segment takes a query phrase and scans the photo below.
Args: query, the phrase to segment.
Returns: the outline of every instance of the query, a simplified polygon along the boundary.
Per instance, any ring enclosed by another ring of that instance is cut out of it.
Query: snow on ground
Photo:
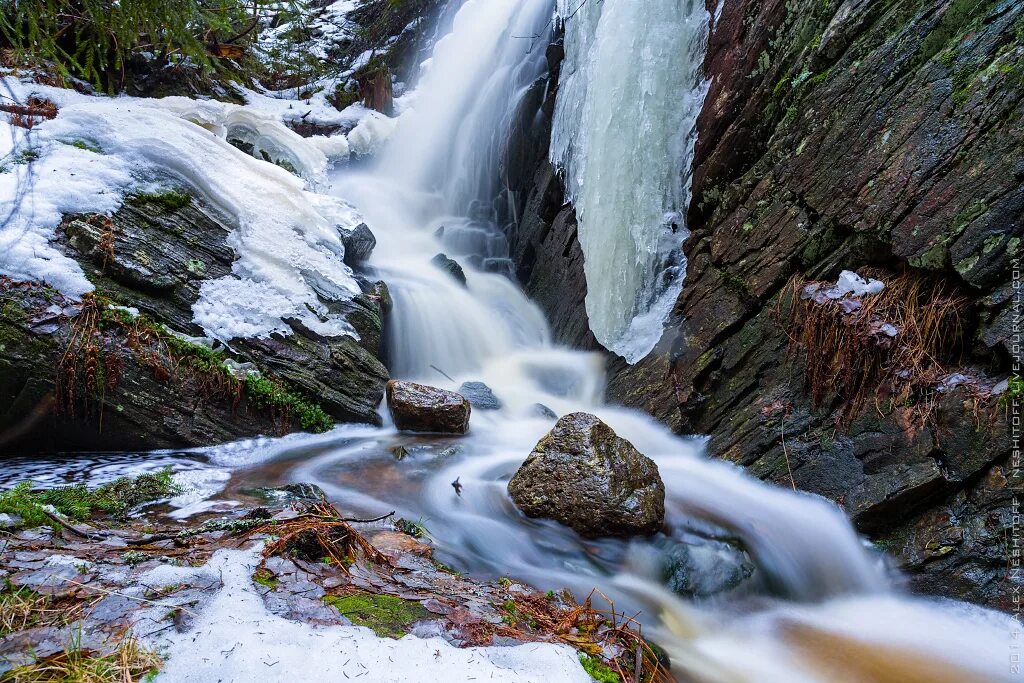
[[[0,164],[0,215],[8,219],[0,226],[0,273],[16,278],[46,281],[68,296],[79,297],[93,288],[75,261],[65,256],[50,243],[64,213],[113,213],[129,192],[160,186],[185,185],[236,224],[229,242],[238,255],[232,276],[206,282],[194,307],[194,319],[209,335],[222,340],[291,332],[283,318],[297,318],[317,333],[329,335],[356,334],[341,316],[330,315],[318,296],[340,301],[360,292],[350,270],[343,262],[344,250],[338,227],[353,228],[362,218],[344,201],[315,192],[325,181],[330,158],[347,158],[349,143],[343,136],[303,138],[281,123],[281,113],[263,105],[245,106],[179,97],[158,99],[93,97],[58,88],[24,83],[8,78],[5,85],[23,102],[31,93],[51,100],[60,107],[57,118],[37,125],[31,133],[5,123],[2,136],[10,148]],[[240,151],[226,140],[242,140],[258,153],[295,170],[296,174]],[[360,133],[359,150],[368,145]]]
[[[222,582],[222,587],[198,612],[188,632],[179,633],[173,629],[163,629],[142,639],[164,656],[166,661],[155,681],[170,683],[249,681],[273,682],[366,680],[376,683],[436,683],[440,681],[470,680],[525,683],[590,683],[572,648],[551,644],[530,644],[513,647],[455,648],[439,637],[420,638],[410,634],[399,640],[377,637],[369,629],[352,626],[312,626],[269,613],[251,578],[259,561],[259,546],[249,550],[219,550],[203,568],[161,566],[139,579],[143,585],[171,585],[199,573]]]

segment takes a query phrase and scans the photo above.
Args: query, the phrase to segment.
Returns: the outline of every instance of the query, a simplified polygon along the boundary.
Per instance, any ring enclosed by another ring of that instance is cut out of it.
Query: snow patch
[[[15,278],[46,281],[74,298],[93,289],[77,264],[49,243],[64,213],[110,213],[119,207],[125,194],[158,178],[190,188],[236,225],[227,242],[239,254],[231,276],[204,283],[194,308],[195,320],[210,336],[223,340],[291,332],[284,318],[294,318],[324,336],[357,335],[341,315],[331,314],[322,300],[345,300],[361,292],[350,270],[343,262],[344,250],[339,228],[352,229],[362,221],[354,209],[343,201],[310,191],[324,182],[328,160],[323,149],[339,154],[346,143],[305,140],[269,114],[238,105],[176,97],[156,99],[90,97],[52,87],[24,84],[7,78],[8,87],[20,98],[35,92],[58,103],[58,117],[36,127],[29,135],[10,129],[10,137],[19,142],[4,161],[7,172],[0,174],[0,209],[11,218],[0,229],[0,272]],[[255,152],[293,168],[299,177],[277,166],[255,158],[228,143],[230,137],[251,145]],[[29,149],[32,163],[18,163]]]
[[[512,647],[455,648],[440,637],[420,638],[410,635],[398,640],[377,637],[369,629],[352,626],[316,627],[280,617],[269,612],[251,579],[260,559],[260,546],[247,550],[218,550],[206,566],[199,569],[159,566],[140,579],[145,585],[165,585],[179,583],[193,577],[219,580],[223,585],[206,604],[200,607],[189,632],[180,633],[168,628],[144,638],[165,656],[165,664],[155,680],[179,683],[218,681],[341,681],[362,678],[379,683],[432,683],[452,679],[456,672],[460,680],[554,683],[590,683],[590,679],[580,665],[575,652],[567,647],[550,644],[531,644]]]

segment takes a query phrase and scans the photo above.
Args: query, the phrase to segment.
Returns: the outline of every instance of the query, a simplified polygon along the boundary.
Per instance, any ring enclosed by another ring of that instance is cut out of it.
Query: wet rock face
[[[201,337],[204,332],[192,323],[192,308],[203,282],[229,274],[236,255],[226,241],[232,228],[198,197],[177,192],[130,197],[113,216],[68,216],[57,232],[57,241],[68,255],[77,260],[104,302],[95,339],[106,384],[103,391],[64,388],[64,399],[55,402],[56,369],[83,319],[81,305],[54,307],[64,299],[48,288],[0,280],[0,415],[0,452],[23,454],[49,450],[142,450],[207,445],[250,436],[311,428],[312,417],[323,430],[332,420],[379,423],[377,411],[389,374],[380,359],[383,318],[390,302],[384,283],[363,283],[365,292],[350,300],[329,302],[330,312],[344,315],[360,335],[326,338],[291,320],[291,335],[233,341],[231,353],[215,357],[215,367],[223,358],[249,365],[284,393],[324,412],[301,419],[296,409],[285,410],[270,397],[251,395],[247,384],[224,380],[217,368],[197,363],[195,344],[171,358],[169,345],[154,339],[158,324],[183,335]],[[137,308],[149,327],[116,322],[109,306]],[[76,384],[84,386],[85,371],[80,367]]]
[[[351,267],[357,267],[367,261],[376,245],[376,239],[369,227],[364,223],[360,223],[350,231],[342,231],[342,239],[345,249],[344,262]]]
[[[508,489],[513,501],[527,516],[554,519],[589,537],[654,533],[663,526],[665,490],[656,464],[595,416],[585,413],[572,413],[562,417],[537,446],[509,482]]]
[[[455,434],[464,434],[468,429],[471,407],[469,401],[458,393],[429,386],[406,381],[393,380],[387,383],[386,394],[388,407],[397,429],[409,431]]]
[[[936,397],[929,423],[915,424],[911,411],[872,402],[844,428],[837,428],[837,401],[813,406],[805,389],[805,357],[790,352],[781,301],[789,279],[834,281],[841,271],[874,267],[940,282],[969,300],[963,356],[944,360],[951,366],[978,366],[997,377],[1009,371],[1008,333],[1012,265],[1024,236],[1019,160],[1024,146],[1020,60],[1024,7],[1017,3],[913,0],[833,3],[738,0],[725,3],[710,36],[705,66],[711,85],[698,124],[685,284],[675,310],[685,322],[669,328],[669,344],[635,366],[612,363],[609,397],[648,410],[680,432],[709,434],[708,451],[741,465],[763,479],[795,486],[824,495],[843,505],[861,531],[889,540],[920,589],[998,605],[999,564],[975,559],[983,545],[973,528],[1006,529],[1007,520],[992,516],[988,497],[974,494],[984,473],[1009,461],[1008,425],[993,400],[979,405],[963,391]],[[942,558],[925,558],[906,534],[918,539],[936,539]]]

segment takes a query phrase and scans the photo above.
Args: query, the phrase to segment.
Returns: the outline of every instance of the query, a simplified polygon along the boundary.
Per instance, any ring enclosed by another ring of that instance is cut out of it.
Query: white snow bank
[[[17,278],[43,280],[74,297],[93,289],[76,263],[51,246],[50,241],[63,213],[112,212],[131,189],[162,177],[188,186],[236,225],[228,241],[238,256],[232,276],[204,283],[194,309],[195,321],[211,336],[222,340],[290,331],[283,318],[294,318],[323,335],[356,334],[342,317],[330,314],[317,295],[329,300],[347,299],[361,291],[343,261],[344,249],[338,227],[356,227],[361,219],[354,209],[340,200],[307,190],[323,181],[328,162],[319,142],[307,142],[271,115],[236,105],[178,97],[156,99],[88,97],[66,90],[7,81],[16,96],[25,97],[32,93],[54,100],[60,108],[58,117],[36,127],[30,135],[10,130],[23,138],[4,162],[14,169],[0,175],[0,209],[12,218],[0,228],[0,272]],[[275,165],[249,156],[227,142],[228,136],[242,139],[275,160],[288,162],[302,179]],[[15,163],[29,146],[38,158],[30,164]],[[17,193],[25,187],[28,191],[23,199]]]
[[[188,633],[180,633],[168,628],[143,639],[165,656],[166,661],[156,680],[177,683],[220,681],[252,681],[271,682],[367,680],[376,683],[408,683],[465,680],[552,683],[590,683],[590,679],[579,664],[576,653],[569,648],[551,644],[531,644],[514,647],[455,648],[442,639],[407,636],[399,640],[379,638],[368,629],[351,626],[316,627],[270,614],[250,578],[259,561],[259,547],[248,550],[219,550],[204,567],[197,569],[160,566],[140,580],[146,585],[161,585],[180,582],[192,572],[205,577],[218,578],[224,586],[199,610]]]

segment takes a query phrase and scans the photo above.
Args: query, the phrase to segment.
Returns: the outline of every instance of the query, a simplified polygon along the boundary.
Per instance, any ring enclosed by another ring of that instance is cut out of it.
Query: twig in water
[[[429,367],[440,373],[442,375],[451,381],[454,382],[455,380],[450,376],[442,370],[435,366],[436,365],[431,364]]]
[[[784,415],[780,420],[781,427],[782,445],[789,475],[791,480],[791,486],[794,491],[796,491],[795,481],[793,475],[785,440],[784,423]]]

